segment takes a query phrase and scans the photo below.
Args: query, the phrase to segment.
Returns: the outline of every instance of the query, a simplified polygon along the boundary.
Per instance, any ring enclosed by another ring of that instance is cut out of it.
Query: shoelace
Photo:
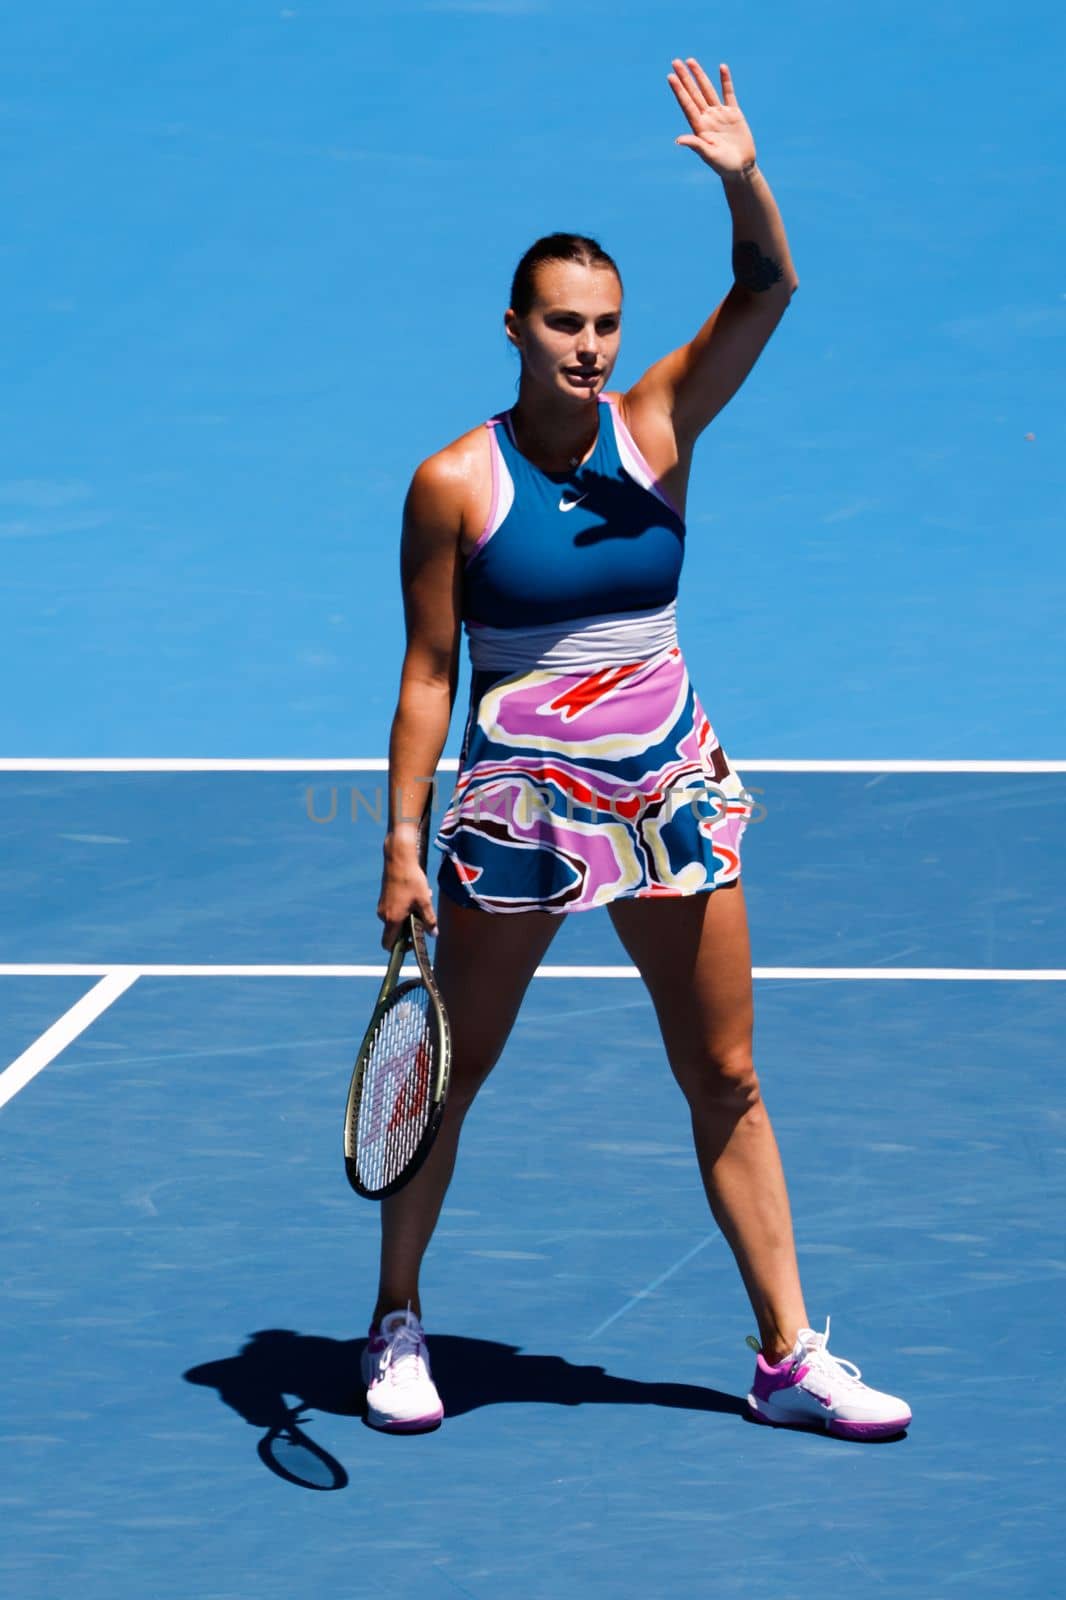
[[[401,1376],[398,1365],[402,1361],[421,1357],[422,1335],[418,1324],[412,1321],[397,1325],[388,1337],[388,1343],[379,1358],[381,1376],[391,1367],[396,1368],[397,1376]]]
[[[861,1382],[861,1371],[852,1361],[832,1355],[828,1350],[830,1320],[828,1316],[824,1334],[817,1334],[811,1329],[802,1330],[801,1336],[809,1333],[818,1343],[805,1344],[803,1352],[799,1359],[800,1364],[804,1363],[828,1378],[838,1387],[842,1384],[846,1387],[864,1386]]]

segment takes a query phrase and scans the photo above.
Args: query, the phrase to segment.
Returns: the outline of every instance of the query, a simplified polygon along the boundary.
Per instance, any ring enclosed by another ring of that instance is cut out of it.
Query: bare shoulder
[[[489,512],[491,497],[491,464],[488,430],[482,425],[471,429],[423,460],[412,477],[405,508],[405,526],[433,530],[439,535],[450,531],[457,535],[461,549],[464,553],[476,543]]]
[[[423,460],[414,471],[404,505],[400,563],[407,637],[405,669],[424,682],[455,684],[461,628],[463,596],[463,544],[477,506],[481,472],[478,459],[477,430],[472,430]]]

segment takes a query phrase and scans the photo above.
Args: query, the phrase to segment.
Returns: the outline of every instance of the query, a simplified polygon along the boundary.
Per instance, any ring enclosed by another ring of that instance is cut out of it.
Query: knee
[[[759,1113],[762,1105],[760,1086],[750,1049],[744,1047],[728,1049],[707,1048],[679,1079],[691,1109],[706,1107],[728,1112],[737,1119]]]
[[[495,1064],[494,1060],[475,1056],[464,1055],[452,1059],[446,1104],[448,1114],[464,1118]]]

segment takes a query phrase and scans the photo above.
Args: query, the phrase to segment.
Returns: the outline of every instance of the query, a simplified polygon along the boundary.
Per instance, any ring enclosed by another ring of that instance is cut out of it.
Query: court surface
[[[300,1593],[436,1597],[665,1596],[686,1588],[768,1600],[872,1593],[979,1600],[1049,1593],[1061,1482],[1062,1388],[1055,1376],[1064,1287],[1062,1039],[1066,929],[1062,900],[1064,773],[745,773],[767,812],[744,843],[756,969],[757,1059],[787,1165],[810,1315],[876,1384],[907,1396],[916,1418],[906,1439],[868,1447],[752,1426],[743,1417],[753,1326],[733,1264],[701,1198],[681,1097],[669,1078],[650,1005],[601,912],[565,920],[544,966],[600,973],[535,978],[503,1061],[474,1110],[424,1282],[425,1315],[448,1420],[428,1437],[382,1438],[359,1419],[357,1361],[375,1284],[377,1211],[346,1188],[340,1155],[340,1117],[353,1050],[378,982],[344,969],[382,963],[374,915],[381,831],[372,819],[373,772],[2,772],[4,858],[17,864],[0,939],[0,1054],[24,1065],[46,1031],[102,981],[117,993],[0,1111],[4,1241],[1,1574],[6,1592],[37,1598],[263,1600]],[[863,976],[770,977],[801,968]],[[49,890],[28,893],[46,859]]]

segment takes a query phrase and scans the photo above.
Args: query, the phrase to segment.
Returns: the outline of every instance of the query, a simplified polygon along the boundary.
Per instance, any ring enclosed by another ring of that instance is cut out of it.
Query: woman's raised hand
[[[702,160],[723,178],[738,175],[755,161],[756,155],[753,137],[737,102],[730,71],[726,64],[721,64],[722,96],[720,101],[713,85],[700,65],[693,57],[684,62],[675,58],[668,81],[693,133],[676,138],[676,144],[695,150]]]

